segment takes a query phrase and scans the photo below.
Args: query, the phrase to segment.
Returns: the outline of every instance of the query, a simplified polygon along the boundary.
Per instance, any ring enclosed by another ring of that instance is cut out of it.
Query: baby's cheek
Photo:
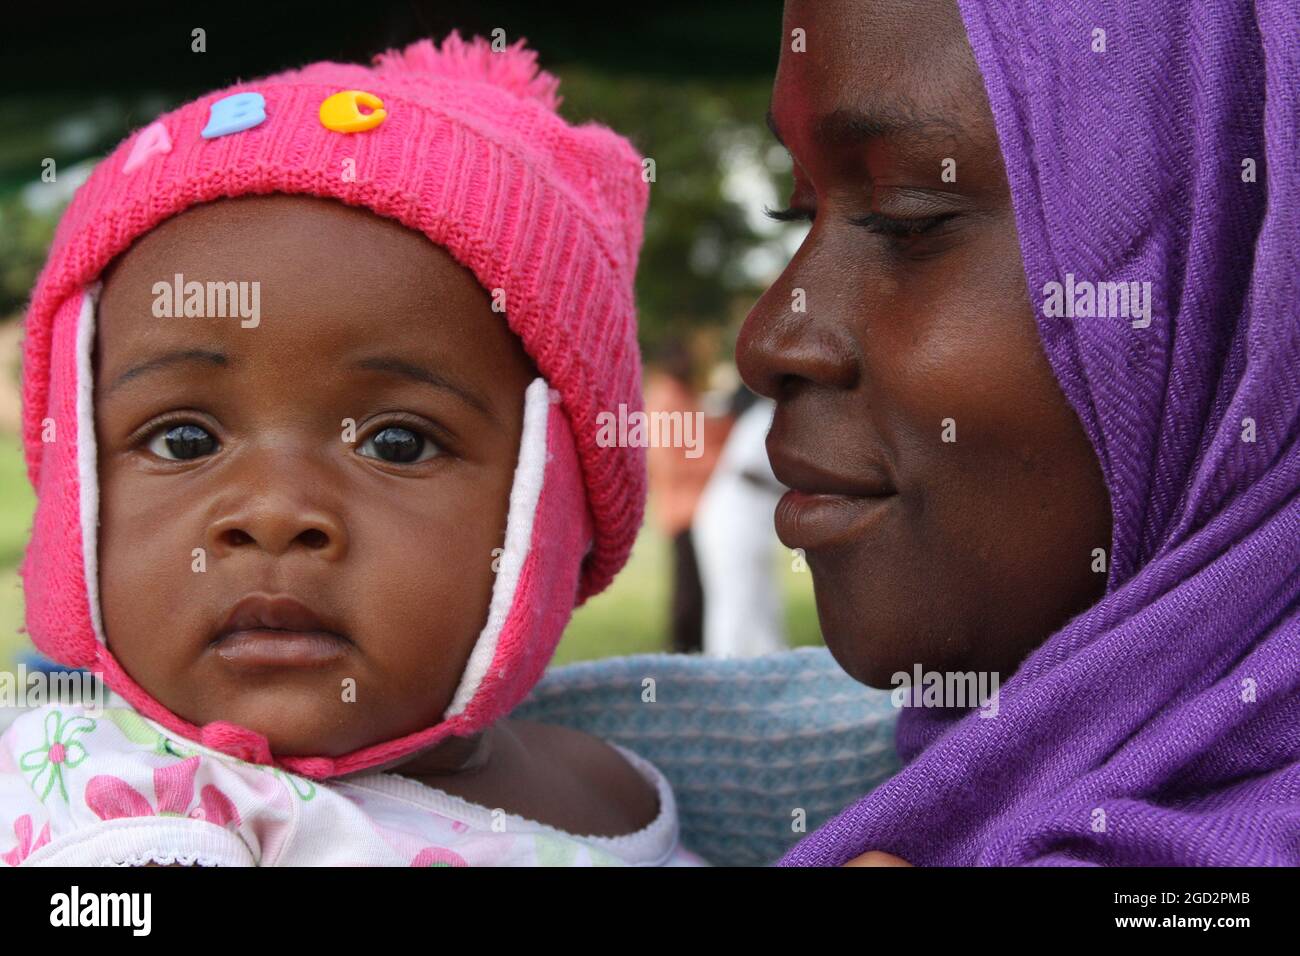
[[[119,477],[103,475],[98,536],[98,580],[105,637],[111,651],[132,677],[154,696],[165,702],[172,695],[173,685],[205,638],[206,620],[202,611],[208,604],[207,558],[201,539],[183,531],[183,506],[170,507]]]
[[[398,518],[384,534],[387,546],[366,547],[359,540],[350,554],[362,564],[351,572],[364,576],[365,603],[370,607],[361,624],[382,644],[385,666],[399,681],[410,680],[414,692],[428,697],[433,691],[443,708],[449,703],[474,645],[485,625],[501,561],[509,489],[499,480],[457,483],[427,497],[428,506],[414,513],[391,510]]]

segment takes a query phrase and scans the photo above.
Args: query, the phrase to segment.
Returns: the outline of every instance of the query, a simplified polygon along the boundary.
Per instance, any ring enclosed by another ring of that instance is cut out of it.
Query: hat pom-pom
[[[453,79],[484,82],[508,90],[521,97],[536,99],[554,111],[562,100],[558,93],[559,79],[538,67],[536,52],[527,48],[522,38],[500,51],[494,51],[487,39],[477,36],[464,41],[456,30],[444,38],[440,47],[427,39],[415,42],[400,50],[391,50],[374,56],[375,69],[381,73],[421,73]]]

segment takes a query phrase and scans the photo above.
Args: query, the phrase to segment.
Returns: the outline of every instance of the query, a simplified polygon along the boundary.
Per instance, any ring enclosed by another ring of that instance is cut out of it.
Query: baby
[[[504,719],[539,678],[576,604],[604,588],[626,559],[644,511],[642,451],[596,444],[598,411],[640,401],[632,283],[648,194],[638,157],[626,141],[598,125],[569,126],[556,114],[558,84],[520,43],[501,52],[455,35],[376,57],[374,68],[324,63],[200,98],[138,132],[98,166],[65,215],[30,307],[24,357],[24,441],[39,504],[24,569],[28,630],[38,648],[62,663],[98,671],[114,693],[103,712],[56,704],[20,716],[0,740],[0,857],[10,864],[392,865],[687,864],[700,861],[679,846],[672,790],[654,767],[627,751],[571,730]]]

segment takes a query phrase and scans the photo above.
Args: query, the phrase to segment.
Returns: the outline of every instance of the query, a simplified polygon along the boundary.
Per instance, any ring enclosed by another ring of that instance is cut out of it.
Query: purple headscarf
[[[1300,30],[1293,0],[1145,0],[1141,4],[1080,0],[1028,5],[1017,0],[959,0],[962,16],[989,96],[1009,177],[1026,273],[1045,351],[1100,460],[1113,507],[1113,536],[1106,596],[1035,650],[1002,686],[996,719],[971,711],[904,709],[897,742],[906,768],[789,851],[783,865],[837,865],[869,849],[891,852],[916,865],[1300,865],[1300,187]],[[1068,281],[1151,282],[1151,318],[1048,317],[1046,283]]]

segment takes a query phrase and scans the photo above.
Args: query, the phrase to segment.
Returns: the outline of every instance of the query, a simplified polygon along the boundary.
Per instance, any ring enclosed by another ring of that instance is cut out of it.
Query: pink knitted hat
[[[320,779],[392,763],[449,735],[469,735],[507,714],[538,680],[576,604],[604,588],[624,563],[642,520],[645,491],[644,449],[603,447],[597,442],[599,412],[640,408],[640,358],[636,340],[633,282],[648,194],[640,159],[627,141],[599,125],[570,126],[556,114],[558,80],[539,69],[522,42],[496,53],[480,38],[465,42],[454,32],[438,47],[426,40],[376,57],[373,68],[324,62],[201,97],[136,132],[100,163],[77,193],[60,224],[26,317],[23,376],[23,433],[28,474],[39,498],[23,569],[28,634],[41,651],[63,664],[92,669],[146,717],[212,749]],[[222,721],[197,727],[167,710],[129,676],[109,651],[98,602],[97,547],[98,497],[91,360],[98,276],[134,239],[190,206],[220,198],[274,192],[329,197],[370,210],[421,232],[473,272],[486,290],[504,289],[507,321],[542,375],[526,391],[522,440],[509,506],[505,541],[485,623],[447,712],[435,727],[336,757],[274,756],[262,734]]]

